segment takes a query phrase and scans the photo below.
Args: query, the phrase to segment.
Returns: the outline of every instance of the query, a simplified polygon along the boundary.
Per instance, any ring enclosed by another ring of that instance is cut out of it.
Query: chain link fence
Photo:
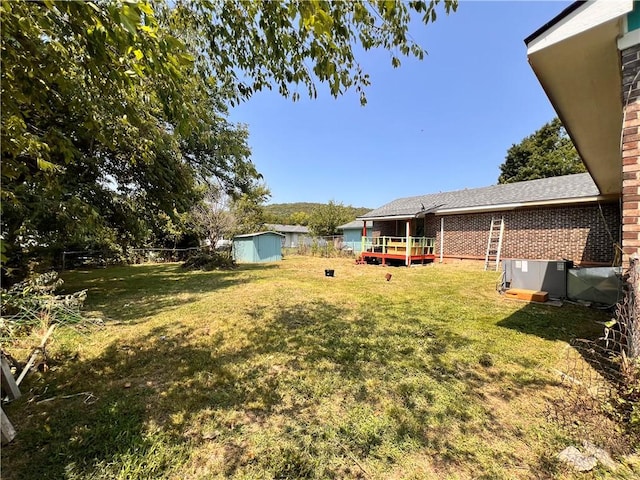
[[[305,242],[300,242],[298,246],[294,248],[283,249],[283,254],[295,254],[330,258],[333,257],[350,257],[354,256],[354,247],[345,241],[341,234],[336,236],[312,237],[305,237]]]
[[[550,401],[549,416],[567,429],[582,437],[606,446],[612,451],[621,452],[629,448],[629,440],[634,443],[640,442],[640,330],[637,323],[640,285],[640,263],[634,258],[624,276],[621,301],[616,305],[613,317],[603,325],[603,335],[596,340],[574,339],[566,350],[561,369],[554,372],[559,375],[564,392],[563,396]],[[602,424],[603,413],[609,418],[611,424]]]
[[[189,258],[192,254],[203,250],[203,247],[192,247],[188,248],[151,248],[129,249],[125,253],[121,254],[96,250],[74,251],[64,251],[62,254],[62,270],[65,270],[84,267],[96,267],[117,264],[165,263],[170,262],[179,262],[184,261]]]

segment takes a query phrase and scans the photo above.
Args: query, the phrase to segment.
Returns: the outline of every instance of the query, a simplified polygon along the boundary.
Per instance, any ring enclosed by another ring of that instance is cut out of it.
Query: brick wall
[[[390,221],[382,222],[374,221],[372,229],[372,233],[373,237],[388,236],[396,236],[396,221]]]
[[[636,75],[640,68],[640,44],[621,51],[622,68],[624,117],[622,147],[622,168],[623,172],[622,199],[623,234],[622,245],[625,258],[625,263],[629,256],[636,254],[640,251],[640,165],[639,161],[640,149],[640,83]]]
[[[491,218],[504,215],[505,228],[501,258],[542,259],[569,259],[579,264],[610,264],[614,261],[615,250],[607,229],[611,232],[614,241],[619,243],[619,204],[601,204],[602,215],[597,205],[526,209],[501,212],[444,216],[444,256],[450,258],[484,259],[486,250]],[[440,216],[427,215],[425,235],[436,238],[436,253],[440,254]],[[395,223],[391,222],[375,222],[374,230],[385,231],[395,229]]]

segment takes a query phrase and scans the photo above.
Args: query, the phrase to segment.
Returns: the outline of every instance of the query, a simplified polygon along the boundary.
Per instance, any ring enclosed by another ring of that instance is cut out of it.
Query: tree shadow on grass
[[[406,452],[430,450],[438,461],[451,466],[461,462],[474,462],[476,453],[452,441],[450,427],[468,425],[467,434],[474,435],[491,423],[497,436],[503,435],[498,420],[475,393],[492,377],[477,374],[476,365],[448,361],[445,357],[453,350],[469,347],[472,340],[420,319],[389,313],[383,320],[375,306],[350,308],[318,300],[278,306],[271,310],[257,306],[248,313],[248,323],[238,332],[215,332],[195,339],[190,330],[179,324],[155,329],[146,336],[110,344],[97,358],[74,360],[72,356],[56,358],[50,371],[29,378],[30,393],[10,407],[9,413],[19,430],[18,439],[2,453],[5,478],[43,479],[103,477],[116,478],[162,478],[189,460],[194,449],[206,444],[223,452],[217,468],[226,477],[259,471],[266,477],[281,478],[342,477],[345,462],[354,466],[351,458],[374,462],[401,463]],[[450,391],[456,392],[442,404],[438,398]],[[501,454],[495,461],[518,460]],[[69,396],[88,391],[93,395]],[[261,435],[276,441],[259,440]],[[326,409],[337,411],[327,416]]]
[[[113,343],[97,358],[85,361],[57,359],[61,362],[45,374],[33,377],[29,383],[31,393],[8,407],[19,433],[15,442],[3,449],[3,478],[29,479],[90,478],[156,478],[168,474],[188,453],[188,438],[184,422],[177,419],[188,419],[205,410],[234,412],[243,409],[247,403],[258,400],[267,407],[278,402],[277,391],[261,380],[267,375],[264,367],[249,365],[240,372],[234,367],[247,363],[253,353],[251,349],[234,352],[217,352],[222,346],[222,336],[213,336],[206,347],[186,344],[186,331],[167,338],[160,328],[146,337],[130,341],[125,345]],[[91,395],[69,396],[88,391]],[[28,403],[29,396],[37,401]],[[228,424],[219,428],[227,431]]]
[[[189,271],[182,268],[181,264],[146,264],[134,266],[114,267],[97,270],[79,270],[65,273],[65,292],[69,293],[81,289],[88,289],[88,295],[84,310],[97,311],[107,321],[133,323],[167,310],[196,301],[202,296],[214,291],[225,289],[245,282],[261,278],[261,273],[279,267],[275,264],[243,265],[231,270],[203,271]]]
[[[385,311],[386,321],[380,321],[380,308],[373,305],[361,307],[355,315],[326,302],[314,301],[279,309],[272,321],[253,331],[249,338],[252,343],[263,345],[264,353],[272,354],[286,352],[290,359],[287,366],[308,371],[321,368],[337,374],[342,396],[353,399],[356,417],[338,426],[339,442],[360,458],[378,458],[389,446],[389,440],[400,449],[416,445],[434,452],[438,462],[451,466],[465,458],[471,463],[476,453],[446,439],[451,433],[450,426],[457,425],[471,435],[484,432],[497,438],[505,438],[509,435],[491,409],[486,407],[480,392],[487,383],[505,381],[504,377],[475,363],[446,360],[448,352],[471,347],[474,342],[437,324],[431,324],[415,317]],[[515,398],[548,383],[547,379],[523,379],[511,394]],[[448,398],[446,408],[436,404],[443,388],[460,392]],[[517,463],[519,458],[497,451],[495,461]],[[318,401],[318,394],[331,398],[332,392],[319,390],[311,401]],[[375,427],[365,425],[370,421]],[[477,418],[480,410],[482,418]]]
[[[608,345],[604,338],[604,323],[612,317],[608,311],[598,311],[578,306],[565,305],[560,309],[538,305],[527,305],[509,317],[500,321],[497,325],[549,340],[559,340],[571,346],[565,350],[555,369],[555,384],[563,386],[558,394],[548,400],[548,413],[570,436],[582,440],[587,439],[611,452],[619,452],[628,451],[633,444],[634,440],[625,435],[624,425],[614,418],[618,425],[604,412],[610,412],[611,394],[617,391],[621,375],[619,366],[613,359],[617,351],[614,344]],[[527,375],[523,375],[523,379],[531,379]]]
[[[585,307],[569,305],[565,305],[561,307],[555,307],[533,304],[523,304],[522,308],[506,318],[499,321],[496,325],[548,340],[560,340],[568,343],[575,338],[595,339],[602,335],[603,327],[594,320],[605,321],[610,317],[604,312],[590,310]]]
[[[603,334],[604,328],[602,323],[610,320],[610,315],[605,311],[598,311],[579,306],[567,305],[560,308],[531,304],[525,304],[522,308],[510,316],[498,322],[498,326],[515,330],[528,335],[533,335],[547,340],[564,342],[575,347],[581,342],[596,345]],[[611,365],[594,355],[594,348],[573,348],[584,360],[584,361],[605,377],[609,378]],[[533,366],[524,363],[523,366],[529,368]]]

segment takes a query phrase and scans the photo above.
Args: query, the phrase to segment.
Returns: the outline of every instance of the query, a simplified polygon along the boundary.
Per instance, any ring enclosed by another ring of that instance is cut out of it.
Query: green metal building
[[[282,242],[284,235],[271,231],[266,231],[242,235],[238,235],[233,238],[233,244],[232,251],[234,260],[239,263],[260,263],[282,261]]]

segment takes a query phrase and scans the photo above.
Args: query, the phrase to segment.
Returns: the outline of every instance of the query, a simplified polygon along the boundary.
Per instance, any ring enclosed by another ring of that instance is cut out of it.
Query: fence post
[[[638,306],[640,295],[640,261],[636,258],[631,258],[628,276],[629,287],[628,291],[629,299],[629,309],[627,313],[628,318],[620,320],[626,322],[627,336],[627,351],[629,358],[634,359],[640,355],[640,329],[637,324],[638,318]]]

